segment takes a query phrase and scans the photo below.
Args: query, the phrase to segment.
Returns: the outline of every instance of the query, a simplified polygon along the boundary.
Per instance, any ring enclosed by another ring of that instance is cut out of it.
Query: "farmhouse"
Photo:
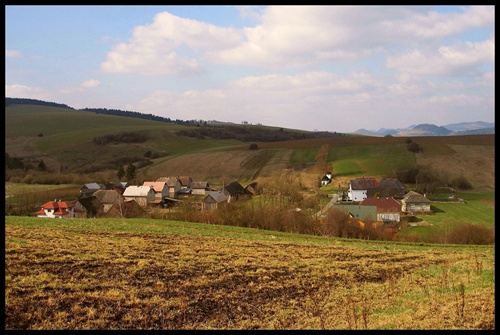
[[[328,172],[322,177],[321,182],[322,187],[323,185],[327,185],[331,183],[332,179],[332,177],[333,177],[331,172]]]
[[[245,189],[242,185],[235,181],[223,187],[221,190],[227,197],[229,199],[226,201],[230,202],[238,200],[240,196],[245,194]]]
[[[364,177],[360,178],[353,179],[349,181],[348,190],[348,197],[350,201],[354,201],[358,202],[363,200],[367,198],[368,189],[371,189],[377,187],[377,181],[373,178],[367,178]]]
[[[124,191],[123,195],[126,200],[135,200],[141,207],[145,208],[149,203],[154,203],[155,199],[155,192],[152,186],[129,186]]]
[[[400,218],[401,204],[392,197],[388,197],[384,198],[368,198],[360,202],[360,206],[375,206],[377,211],[376,221],[387,222],[400,222]]]
[[[61,201],[56,199],[53,201],[49,201],[42,205],[40,210],[35,213],[36,217],[51,218],[75,218],[75,212],[74,205],[67,202]]]
[[[431,201],[425,197],[425,196],[413,191],[409,191],[404,197],[401,201],[402,205],[402,211],[409,213],[431,213]]]
[[[210,186],[208,182],[204,181],[192,181],[191,184],[192,194],[195,195],[203,195],[203,196],[208,194],[208,192],[215,190]]]
[[[181,184],[180,180],[176,177],[175,176],[172,176],[168,177],[161,177],[156,180],[156,182],[165,182],[167,185],[169,189],[169,197],[176,198],[178,194],[178,193],[181,189]]]
[[[218,208],[218,203],[228,202],[228,198],[226,194],[220,190],[218,191],[212,191],[202,200],[202,204],[201,209],[204,210],[213,210]]]
[[[154,182],[150,181],[145,181],[144,183],[143,181],[143,186],[152,186],[155,193],[155,200],[163,201],[165,197],[169,196],[169,188],[165,181],[158,181]]]

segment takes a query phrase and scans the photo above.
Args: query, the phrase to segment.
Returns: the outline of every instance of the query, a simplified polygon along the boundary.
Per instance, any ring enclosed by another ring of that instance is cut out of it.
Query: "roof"
[[[334,204],[333,208],[341,210],[347,213],[352,215],[353,217],[357,219],[372,220],[376,220],[376,216],[377,210],[376,206],[368,206],[354,205]]]
[[[183,186],[188,186],[192,180],[189,176],[179,176],[177,178],[180,182],[182,187]]]
[[[130,186],[126,188],[123,194],[123,196],[140,196],[147,197],[149,192],[153,190],[154,189],[150,186]]]
[[[191,188],[194,189],[204,189],[208,187],[210,187],[209,186],[208,182],[204,181],[193,181],[191,184]]]
[[[204,199],[204,200],[209,197],[212,197],[217,203],[220,202],[227,201],[227,197],[223,192],[219,191],[211,191]]]
[[[393,198],[391,197],[386,197],[384,198],[367,198],[360,202],[361,207],[362,206],[376,206],[378,212],[400,212],[401,210],[401,204]]]
[[[431,203],[431,201],[422,195],[418,193],[413,191],[410,191],[404,196],[403,201],[406,203]]]
[[[223,187],[230,195],[243,194],[245,193],[245,190],[242,185],[237,182],[233,182]]]
[[[157,182],[149,181],[151,182],[146,181],[144,183],[143,181],[143,186],[152,186],[155,192],[157,193],[161,193],[163,190],[166,184],[166,182],[164,181],[155,181]]]
[[[182,194],[188,194],[192,192],[192,189],[190,188],[186,188],[182,189],[177,193]]]
[[[404,186],[398,179],[394,178],[382,178],[378,184],[378,187],[383,188],[405,188]]]
[[[162,177],[157,179],[156,182],[162,181],[165,182],[168,186],[169,187],[175,187],[178,182],[180,185],[180,182],[177,177],[174,177],[170,176],[172,177]]]
[[[53,215],[64,215],[68,214],[68,209],[70,209],[75,206],[74,205],[67,202],[61,201],[49,201],[42,205],[40,210],[39,210],[34,214],[38,214],[42,215],[46,213],[45,212],[44,210],[49,209],[53,209],[54,211]]]
[[[112,204],[119,201],[121,197],[120,195],[117,191],[113,190],[98,190],[93,194],[101,203]]]
[[[97,190],[101,188],[97,183],[89,183],[87,184],[86,184],[80,188],[80,190],[85,189],[92,189]]]
[[[377,183],[375,179],[373,178],[369,178],[361,177],[363,178],[358,178],[350,180],[351,189],[354,190],[368,190],[366,189],[377,187]]]

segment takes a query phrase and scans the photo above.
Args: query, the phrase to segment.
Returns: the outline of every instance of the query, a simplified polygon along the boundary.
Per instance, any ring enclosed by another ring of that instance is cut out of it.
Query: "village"
[[[57,199],[47,202],[34,214],[38,217],[55,218],[78,218],[121,217],[125,218],[142,217],[151,208],[170,209],[180,204],[186,199],[190,199],[197,204],[197,209],[201,211],[209,211],[217,209],[219,204],[235,202],[245,198],[250,198],[259,194],[259,189],[256,181],[243,187],[238,181],[234,181],[218,189],[213,188],[207,181],[194,181],[188,176],[170,176],[158,178],[154,181],[146,181],[141,185],[130,185],[126,182],[111,182],[102,186],[96,183],[89,183],[82,186],[76,201],[70,202]],[[397,178],[383,178],[378,181],[374,178],[368,177],[350,179],[347,191],[340,191],[336,194],[330,194],[331,201],[315,215],[320,220],[331,207],[342,210],[352,218],[361,222],[365,221],[378,222],[393,228],[400,222],[402,215],[414,215],[418,213],[432,213],[430,200],[426,196],[413,191],[406,191],[405,187]],[[327,172],[321,180],[321,186],[326,186],[332,182],[333,176],[331,172]]]

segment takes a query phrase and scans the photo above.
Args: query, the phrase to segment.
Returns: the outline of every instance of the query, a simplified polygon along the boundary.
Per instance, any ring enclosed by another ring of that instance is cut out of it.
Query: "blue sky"
[[[494,122],[494,6],[173,6],[10,6],[5,6],[6,68],[6,97],[37,99],[66,104],[74,108],[102,108],[126,110],[185,120],[214,120],[238,123],[244,122],[307,130],[353,132],[359,129],[402,128],[421,123],[432,123],[440,126],[454,123],[479,121]]]

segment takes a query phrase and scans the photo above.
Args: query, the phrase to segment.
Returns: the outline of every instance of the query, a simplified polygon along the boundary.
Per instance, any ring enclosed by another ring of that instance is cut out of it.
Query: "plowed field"
[[[220,227],[220,233],[216,233],[217,227],[187,223],[183,234],[159,220],[141,221],[138,225],[151,233],[133,232],[134,222],[105,220],[86,226],[86,219],[57,228],[58,220],[40,219],[22,223],[20,218],[6,218],[5,269],[5,329],[266,329],[494,329],[495,304],[494,299],[494,247],[397,244],[341,240],[307,236],[302,239],[290,235],[256,230]]]

